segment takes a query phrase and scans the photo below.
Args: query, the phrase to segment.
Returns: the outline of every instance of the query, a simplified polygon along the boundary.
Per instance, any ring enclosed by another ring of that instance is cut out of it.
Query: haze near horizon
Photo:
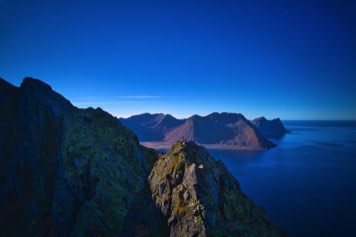
[[[279,117],[283,119],[356,119],[356,7],[354,1],[276,1],[224,1],[220,2],[184,1],[36,1],[5,0],[0,2],[0,76],[18,87],[25,75],[43,80],[79,107],[100,107],[118,117],[125,117],[146,112],[155,113],[168,113],[179,118],[188,117],[194,114],[206,115],[212,112],[238,112],[250,119],[264,115],[268,118]]]

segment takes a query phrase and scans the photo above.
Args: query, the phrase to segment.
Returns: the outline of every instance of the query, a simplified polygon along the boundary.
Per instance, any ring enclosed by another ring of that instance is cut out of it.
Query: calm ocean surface
[[[277,140],[273,140],[278,146],[271,150],[260,152],[241,152],[210,150],[211,154],[217,159],[221,159],[240,183],[242,191],[252,198],[256,203],[264,208],[272,221],[287,231],[290,236],[356,236],[356,122],[324,121],[284,121],[285,127],[293,132]]]

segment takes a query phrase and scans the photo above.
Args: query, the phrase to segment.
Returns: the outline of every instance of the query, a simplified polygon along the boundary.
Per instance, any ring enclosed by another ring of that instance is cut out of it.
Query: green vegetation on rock
[[[192,142],[178,142],[173,145],[171,149],[167,154],[157,161],[149,177],[150,186],[156,205],[166,217],[168,225],[170,229],[170,236],[285,236],[285,233],[275,226],[269,221],[261,208],[257,206],[245,195],[240,191],[239,184],[222,163],[221,161],[215,161],[203,147],[199,146]]]
[[[141,146],[135,134],[121,124],[118,119],[99,108],[78,109],[47,85],[36,79],[26,78],[18,89],[0,78],[0,169],[0,228],[3,236],[150,236],[158,237],[171,236],[193,237],[204,236],[281,236],[285,234],[270,223],[262,209],[256,205],[240,191],[239,184],[222,163],[213,159],[204,148],[192,142],[176,142],[167,154],[163,155]]]
[[[122,233],[128,215],[137,198],[147,187],[147,177],[157,158],[156,152],[140,146],[136,135],[122,125],[117,119],[99,108],[78,109],[73,106],[65,98],[53,91],[51,87],[36,79],[26,78],[19,89],[0,79],[0,128],[4,128],[0,138],[0,155],[1,159],[0,172],[0,207],[2,211],[0,217],[0,227],[4,236],[116,236]]]

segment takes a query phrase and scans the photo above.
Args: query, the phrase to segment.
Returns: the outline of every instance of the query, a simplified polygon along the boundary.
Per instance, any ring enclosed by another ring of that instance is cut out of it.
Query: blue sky
[[[0,0],[0,76],[18,86],[26,75],[45,81],[79,107],[101,107],[114,115],[123,117],[144,112],[157,112],[170,113],[178,117],[186,117],[193,114],[207,114],[215,111],[242,112],[248,119],[263,115],[269,118],[278,117],[285,119],[356,119],[356,6],[354,1],[305,0],[237,1],[50,1]]]

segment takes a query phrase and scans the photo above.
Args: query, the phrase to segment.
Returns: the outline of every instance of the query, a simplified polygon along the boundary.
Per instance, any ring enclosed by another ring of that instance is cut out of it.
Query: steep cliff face
[[[0,78],[0,207],[1,211],[0,220],[0,228],[4,236],[60,236],[71,235],[75,236],[92,235],[112,236],[120,233],[128,213],[137,196],[147,185],[146,179],[156,159],[156,153],[139,145],[137,137],[114,117],[100,109],[77,109],[67,100],[52,90],[51,87],[40,81],[26,77],[19,88],[13,86]]]
[[[161,156],[155,165],[149,177],[150,188],[152,192],[152,196],[157,206],[166,218],[170,233],[170,236],[228,236],[284,236],[285,234],[270,222],[261,208],[257,206],[246,196],[241,191],[238,182],[229,172],[222,162],[214,160],[203,147],[197,145],[193,142],[177,142],[166,155]]]
[[[279,118],[271,119],[273,120],[268,120],[264,117],[260,117],[253,120],[252,123],[258,129],[260,133],[269,138],[279,138],[289,132],[284,126],[282,122]]]

